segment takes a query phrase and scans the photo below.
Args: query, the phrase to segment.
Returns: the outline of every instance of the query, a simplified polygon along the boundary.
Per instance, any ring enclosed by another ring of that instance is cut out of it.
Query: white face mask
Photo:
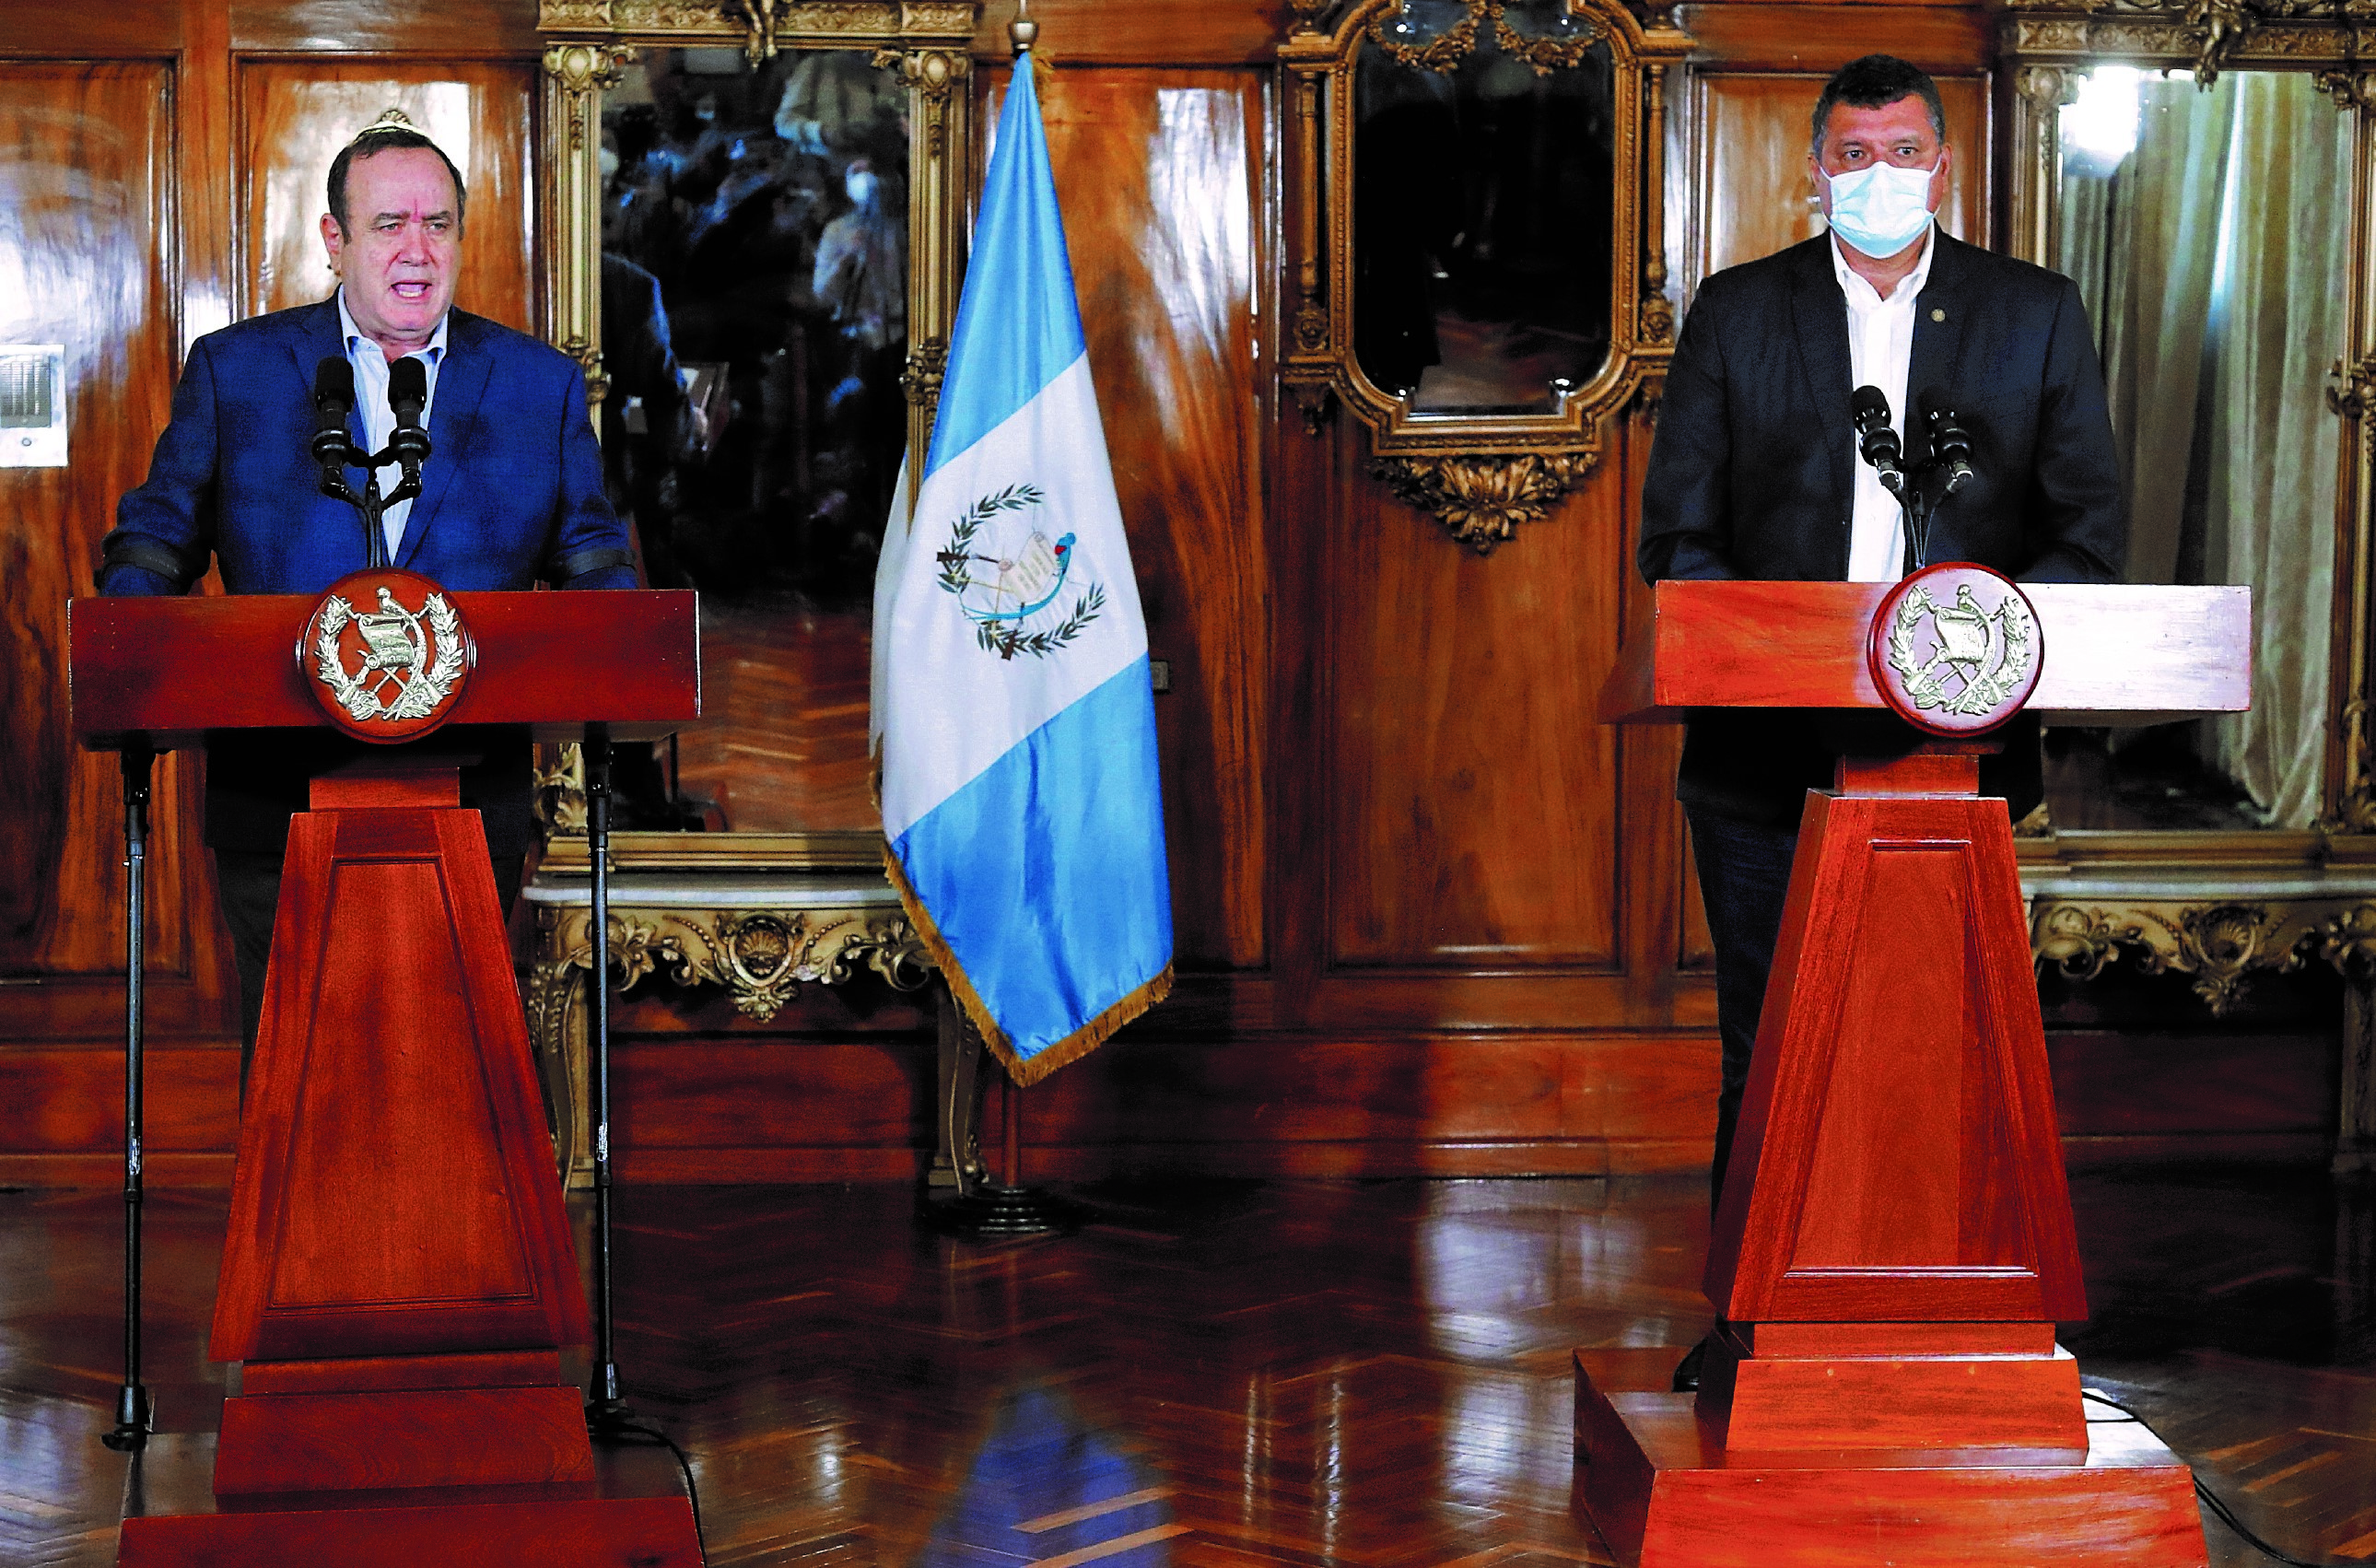
[[[852,204],[862,207],[868,203],[877,188],[877,176],[867,171],[856,171],[849,173],[846,181],[846,192]]]
[[[1875,259],[1895,255],[1919,238],[1930,222],[1929,190],[1936,169],[1911,169],[1883,163],[1826,178],[1831,191],[1829,224],[1845,244]]]

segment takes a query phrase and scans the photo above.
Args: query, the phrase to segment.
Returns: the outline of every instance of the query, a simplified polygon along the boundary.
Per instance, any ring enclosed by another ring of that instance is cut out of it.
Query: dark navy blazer
[[[350,504],[321,494],[309,445],[314,427],[311,390],[318,361],[345,353],[335,300],[244,321],[197,340],[187,360],[147,481],[122,498],[100,581],[103,593],[181,593],[204,574],[211,553],[231,593],[315,593],[366,564],[362,524]],[[458,590],[529,589],[540,580],[586,588],[634,586],[625,530],[605,499],[600,459],[579,367],[554,349],[487,319],[453,310],[428,427],[433,448],[395,555],[396,564]],[[359,445],[363,436],[360,409],[350,425]]]
[[[1645,483],[1637,564],[1645,578],[1842,579],[1847,570],[1853,497],[1852,375],[1846,306],[1824,234],[1812,240],[1706,279],[1693,301],[1666,380]],[[2100,368],[2078,289],[2061,275],[1939,235],[1916,315],[1907,386],[1909,405],[1933,396],[1954,409],[1971,435],[1976,476],[1934,515],[1928,560],[1977,562],[2026,581],[2115,581],[2124,562],[2127,517]],[[1793,710],[1725,709],[1693,717],[1677,794],[1689,805],[1740,819],[1795,826],[1807,789],[1830,786],[1833,758],[1844,749],[1902,750],[1918,737],[1896,721],[1854,726]],[[2039,796],[2035,725],[2008,729],[2003,764],[1985,769],[1983,784],[2024,815]]]
[[[318,361],[345,351],[336,300],[245,320],[199,339],[189,354],[146,481],[122,498],[98,582],[103,594],[184,593],[216,559],[231,593],[317,593],[367,563],[362,521],[351,505],[322,494],[309,445],[314,428],[311,391]],[[579,367],[550,346],[486,319],[453,310],[428,427],[433,447],[395,555],[396,564],[457,590],[527,590],[541,581],[580,589],[635,587],[627,534],[605,498],[600,457]],[[273,853],[285,842],[289,813],[304,808],[307,778],[362,746],[327,731],[246,731],[213,738],[208,746],[207,842],[219,849]],[[464,803],[481,807],[497,863],[516,862],[529,837],[529,752],[525,736],[457,737],[452,742],[481,758],[463,772]],[[359,409],[350,430],[359,445],[364,435]]]

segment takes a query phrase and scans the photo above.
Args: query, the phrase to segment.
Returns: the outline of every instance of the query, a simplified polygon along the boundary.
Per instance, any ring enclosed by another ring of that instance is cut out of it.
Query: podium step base
[[[130,1468],[117,1562],[121,1568],[247,1568],[265,1563],[305,1563],[333,1568],[699,1568],[703,1556],[690,1505],[667,1452],[638,1449],[598,1453],[595,1482],[512,1487],[418,1488],[352,1493],[319,1492],[220,1501],[210,1491],[215,1443],[212,1435],[155,1435]]]
[[[2189,1468],[2137,1423],[2092,1426],[2088,1451],[2040,1449],[1836,1450],[1754,1453],[1726,1450],[1687,1395],[1626,1390],[1643,1380],[1626,1358],[1576,1353],[1576,1498],[1626,1568],[2007,1568],[2049,1562],[2143,1568],[2205,1568],[2208,1557]]]

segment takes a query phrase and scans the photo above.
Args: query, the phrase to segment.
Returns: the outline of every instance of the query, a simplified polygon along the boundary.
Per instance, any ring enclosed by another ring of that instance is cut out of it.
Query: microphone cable
[[[2305,1559],[2292,1555],[2262,1538],[2240,1520],[2230,1505],[2206,1484],[2190,1465],[2194,1492],[2202,1503],[2245,1543],[2268,1557],[2291,1568],[2355,1568],[2355,1564],[2339,1559]],[[2083,1385],[2083,1399],[2110,1408],[2143,1429],[2166,1447],[2169,1446],[2158,1431],[2132,1408],[2096,1388]]]

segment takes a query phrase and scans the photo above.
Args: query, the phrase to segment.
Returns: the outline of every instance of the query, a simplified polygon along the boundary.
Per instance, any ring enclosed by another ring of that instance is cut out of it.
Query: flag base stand
[[[951,1078],[957,1091],[948,1113],[950,1175],[955,1189],[935,1193],[929,1182],[919,1213],[924,1224],[940,1232],[963,1239],[982,1240],[1072,1232],[1089,1221],[1094,1213],[1086,1206],[1021,1182],[1020,1089],[1010,1076],[1001,1076],[1003,1182],[989,1182],[980,1171],[973,1131],[980,1110],[975,1070],[980,1056],[977,1034],[946,1001],[944,1017],[956,1019],[962,1037],[956,1070]]]
[[[1039,1188],[982,1182],[972,1193],[930,1201],[924,1206],[926,1222],[938,1231],[966,1239],[988,1239],[1072,1232],[1088,1221],[1092,1214],[1085,1206]]]

